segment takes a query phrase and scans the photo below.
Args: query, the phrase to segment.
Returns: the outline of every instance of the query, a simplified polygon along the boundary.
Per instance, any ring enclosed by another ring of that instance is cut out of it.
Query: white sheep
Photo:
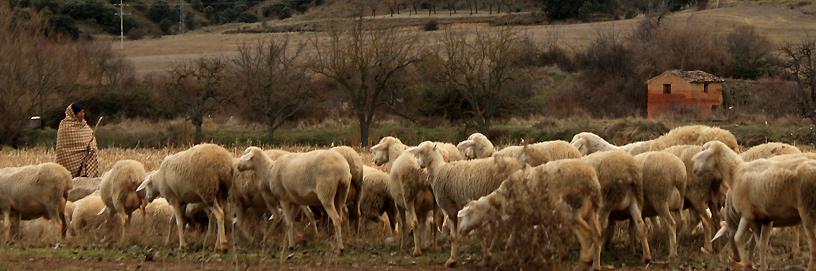
[[[217,233],[215,249],[219,251],[225,251],[229,249],[229,245],[225,231],[225,216],[223,208],[225,205],[234,175],[234,168],[231,154],[222,147],[212,144],[199,144],[189,149],[169,156],[165,158],[156,172],[147,176],[137,189],[137,191],[146,190],[146,198],[149,203],[161,194],[173,207],[178,231],[180,250],[186,249],[187,243],[184,237],[184,214],[187,204],[196,203],[204,203],[217,222]]]
[[[562,216],[568,219],[566,225],[575,225],[571,228],[581,244],[580,260],[592,266],[593,270],[600,270],[601,236],[601,228],[597,212],[602,205],[601,186],[594,168],[586,161],[575,159],[567,159],[555,161],[533,168],[527,167],[512,174],[493,192],[476,200],[470,202],[458,212],[457,216],[459,224],[458,231],[460,235],[465,235],[483,226],[490,220],[502,219],[509,208],[524,208],[512,204],[520,204],[538,206],[540,202],[534,202],[535,195],[542,193],[548,193],[553,201],[553,205]],[[547,223],[552,221],[541,221]]]
[[[721,142],[714,141],[705,144],[702,151],[694,156],[694,174],[711,174],[721,177],[729,188],[725,211],[726,225],[716,236],[727,233],[730,241],[735,247],[741,265],[750,268],[752,263],[751,255],[745,246],[750,239],[749,231],[758,236],[757,242],[760,270],[767,270],[766,251],[770,235],[770,230],[774,227],[794,226],[802,223],[811,248],[816,247],[816,190],[816,160],[809,159],[806,155],[781,156],[768,159],[761,159],[745,163],[737,153]],[[816,257],[811,255],[807,269],[811,271],[816,270]]]
[[[786,144],[784,143],[772,142],[759,145],[752,147],[744,152],[740,153],[741,159],[746,162],[755,161],[753,160],[770,158],[776,156],[792,154],[798,154],[802,153],[800,149],[792,145]]]
[[[146,174],[143,164],[134,160],[123,160],[115,163],[109,172],[105,174],[100,184],[100,195],[106,207],[98,214],[105,215],[108,221],[115,217],[117,218],[120,228],[120,243],[126,242],[126,225],[130,222],[131,214],[142,206],[143,197],[138,194],[136,190],[144,179]]]
[[[465,156],[468,159],[486,158],[491,156],[495,151],[494,145],[492,143],[486,136],[480,133],[474,133],[469,136],[467,140],[460,142],[457,147]]]
[[[712,127],[701,125],[691,125],[678,127],[671,130],[667,133],[655,139],[651,140],[631,143],[623,146],[617,146],[612,144],[595,134],[587,132],[576,134],[570,142],[585,155],[591,153],[602,151],[615,150],[622,150],[634,155],[649,151],[660,151],[676,145],[700,145],[713,140],[717,140],[726,144],[735,151],[739,148],[736,138],[731,132],[717,127]]]
[[[97,215],[105,208],[105,204],[102,199],[99,192],[95,192],[75,202],[74,203],[74,209],[72,215],[70,227],[70,232],[72,236],[77,236],[81,233],[92,234],[95,238],[99,231],[104,224],[104,217]]]
[[[11,241],[11,225],[19,225],[19,220],[30,220],[42,217],[51,221],[57,225],[63,239],[66,235],[67,221],[64,215],[67,194],[71,187],[71,173],[61,165],[54,163],[44,163],[37,165],[0,169],[0,211],[3,215],[4,227],[4,236],[6,240]]]
[[[644,206],[642,209],[643,216],[648,217],[659,216],[661,223],[666,226],[668,236],[669,254],[669,258],[674,258],[677,254],[677,236],[676,225],[680,217],[672,217],[671,211],[677,212],[681,211],[683,207],[683,197],[685,193],[686,185],[686,169],[682,161],[677,157],[672,154],[661,151],[652,151],[639,154],[634,157],[640,167],[643,186]]]
[[[245,152],[238,165],[238,170],[255,170],[267,183],[268,188],[281,206],[287,226],[287,237],[282,248],[294,247],[293,210],[298,206],[322,206],[334,224],[336,239],[336,254],[341,255],[344,249],[342,238],[342,215],[339,211],[345,204],[346,197],[352,178],[348,163],[344,157],[335,151],[320,150],[304,153],[284,155],[274,162],[260,149],[255,147],[250,147]]]
[[[425,231],[427,217],[434,212],[434,197],[430,186],[427,182],[427,175],[420,167],[413,155],[403,152],[408,148],[399,139],[392,137],[383,137],[377,145],[371,147],[374,163],[379,166],[384,166],[389,173],[388,190],[395,202],[397,210],[397,220],[401,228],[400,233],[400,250],[404,247],[405,234],[410,230],[414,232],[414,249],[411,254],[417,256],[421,255],[421,232]],[[442,149],[438,151],[445,161],[461,160],[465,158],[453,145],[445,143],[434,143]]]
[[[77,177],[72,180],[72,187],[69,191],[67,201],[76,201],[99,190],[100,182],[101,184],[102,177],[92,177],[94,178],[86,177]]]
[[[708,253],[713,253],[713,246],[711,240],[715,226],[720,219],[719,209],[721,196],[724,196],[722,186],[722,180],[714,176],[693,174],[693,156],[702,151],[702,146],[696,145],[678,145],[662,150],[674,155],[682,160],[686,170],[686,187],[684,195],[685,203],[683,208],[690,208],[692,212],[700,222],[702,222],[704,232],[703,239],[704,243],[703,252]],[[708,209],[711,213],[710,217],[707,211]]]
[[[601,187],[602,203],[598,211],[601,228],[605,231],[609,223],[610,215],[632,220],[636,229],[637,238],[641,241],[643,253],[642,260],[647,263],[651,261],[651,254],[642,217],[642,208],[644,204],[643,185],[639,165],[633,156],[623,151],[607,151],[595,153],[579,158],[594,167]]]
[[[581,157],[581,153],[572,145],[565,141],[556,140],[554,141],[549,141],[532,144],[527,144],[523,142],[522,150],[520,155],[515,157],[523,161],[532,166],[536,166],[544,164],[551,161],[566,159],[572,159]]]
[[[337,152],[343,156],[349,165],[352,177],[350,187],[347,194],[346,205],[343,206],[345,215],[348,215],[349,222],[356,223],[359,215],[357,212],[357,205],[363,177],[363,169],[364,163],[359,153],[350,147],[346,146],[332,147],[330,150]]]
[[[458,221],[456,214],[469,202],[493,192],[509,175],[523,167],[524,163],[514,158],[496,157],[462,161],[446,162],[434,143],[427,141],[407,151],[415,156],[420,167],[427,169],[430,176],[430,184],[437,204],[447,216],[451,239],[451,254],[445,265],[449,267],[457,264],[459,251],[459,239],[457,231]]]

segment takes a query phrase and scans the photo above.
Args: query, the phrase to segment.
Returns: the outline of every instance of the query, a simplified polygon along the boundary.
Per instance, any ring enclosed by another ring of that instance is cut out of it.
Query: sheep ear
[[[252,159],[253,155],[254,154],[250,151],[249,151],[242,156],[240,158],[241,161],[248,161]]]
[[[107,207],[103,207],[103,209],[99,210],[101,211],[97,213],[97,216],[104,214],[107,210]]]
[[[417,147],[410,147],[412,148],[408,148],[406,151],[414,155],[417,155],[418,153],[419,148]]]
[[[437,150],[437,144],[435,143],[432,150],[435,151]]]
[[[380,144],[378,144],[373,146],[369,149],[372,151],[376,151],[382,149],[382,145]]]
[[[725,235],[727,231],[727,226],[723,225],[722,225],[718,232],[715,235],[712,240],[712,242]]]
[[[151,178],[149,178],[153,175],[148,175],[139,186],[136,190],[137,192],[145,189],[148,185],[151,180]]]

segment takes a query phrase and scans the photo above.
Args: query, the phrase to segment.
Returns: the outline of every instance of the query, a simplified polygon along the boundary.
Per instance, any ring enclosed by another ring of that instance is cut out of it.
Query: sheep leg
[[[214,217],[217,224],[217,232],[215,250],[219,252],[225,252],[229,250],[229,245],[226,234],[225,221],[226,219],[224,210],[221,206],[223,205],[221,200],[216,199],[211,207],[211,212]]]
[[[676,220],[672,216],[667,202],[663,202],[658,209],[658,214],[661,222],[660,224],[666,229],[668,237],[669,245],[669,258],[674,258],[677,254],[677,249],[676,226]]]
[[[574,231],[574,233],[579,240],[581,246],[581,250],[579,259],[583,263],[593,266],[593,269],[600,270],[599,261],[593,261],[594,254],[600,254],[600,248],[602,241],[600,237],[600,230],[597,243],[593,243],[595,228],[595,226],[589,224],[592,223],[584,219],[586,211],[579,211],[574,218],[574,222],[577,226]],[[599,265],[596,269],[595,265]]]
[[[66,218],[65,213],[65,211],[66,199],[62,198],[61,200],[60,198],[60,206],[58,210],[58,216],[60,224],[60,232],[61,240],[65,239],[68,226],[69,222],[67,220],[71,218]]]
[[[8,209],[4,210],[3,209],[4,225],[4,239],[5,239],[7,243],[11,243],[11,211]]]
[[[281,255],[281,259],[284,260],[286,257],[285,252],[294,248],[294,234],[293,215],[294,207],[291,203],[284,201],[280,201],[280,205],[283,211],[283,214],[285,226],[285,238],[283,238]]]
[[[816,233],[814,232],[815,228],[813,217],[808,214],[809,211],[803,210],[805,208],[800,208],[799,214],[802,221],[802,228],[809,243],[810,253],[811,253],[807,269],[805,270],[812,271],[816,271],[816,248]]]
[[[610,209],[608,204],[605,204],[598,212],[598,216],[599,218],[602,231],[602,235],[603,233],[605,237],[609,234],[608,230],[610,222],[609,217],[611,213],[611,209]],[[608,240],[605,238],[602,245],[605,245]]]
[[[312,228],[316,239],[319,235],[319,232],[317,226],[317,221],[315,218],[314,214],[308,206],[302,206],[301,209],[304,214],[307,218]]]
[[[766,256],[768,244],[773,226],[773,222],[769,223],[771,224],[761,226],[760,235],[759,239],[757,240],[758,244],[759,268],[760,271],[765,271],[768,269],[767,262],[767,256]]]
[[[457,212],[456,210],[444,210],[445,213],[448,219],[448,225],[451,241],[451,254],[448,260],[446,261],[445,266],[449,268],[453,267],[457,264],[459,255],[459,246],[460,238],[457,230],[458,226],[458,217],[456,216]],[[453,216],[449,215],[453,213]]]
[[[704,253],[709,254],[713,253],[713,246],[712,242],[713,234],[713,223],[711,219],[706,212],[707,206],[705,206],[705,203],[699,203],[692,202],[691,210],[695,213],[697,218],[699,219],[703,226],[704,232],[704,246],[702,249]]]
[[[605,229],[604,236],[604,238],[602,242],[602,248],[608,248],[611,244],[614,238],[614,237],[616,230],[616,221],[607,221],[607,225]]]
[[[741,261],[741,265],[751,267],[751,257],[746,249],[746,245],[750,238],[747,231],[750,223],[745,217],[741,218],[736,232],[734,238],[736,243],[737,251]]]
[[[175,219],[175,215],[171,216],[169,220],[168,219],[166,234],[165,242],[165,246],[169,246],[170,240],[171,242],[173,223],[174,225]]]
[[[174,210],[174,214],[177,227],[177,232],[179,240],[179,251],[186,251],[187,247],[187,243],[184,237],[184,233],[185,221],[184,213],[186,209],[185,206],[187,206],[174,201],[170,202],[170,204]]]
[[[397,207],[398,211],[397,217],[397,221],[399,228],[399,250],[402,251],[404,250],[404,242],[407,229],[406,224],[405,210],[406,209]]]
[[[336,241],[336,245],[335,252],[336,256],[342,256],[344,249],[342,238],[342,226],[343,222],[341,217],[337,210],[337,207],[332,200],[324,204],[324,208],[331,220],[334,226]]]
[[[413,252],[411,254],[412,257],[417,257],[422,254],[421,247],[422,246],[421,239],[422,232],[420,230],[420,224],[418,220],[418,217],[415,210],[415,204],[411,203],[413,204],[408,204],[406,217],[409,221],[408,224],[412,232],[414,239],[414,244],[415,244]]]
[[[801,253],[800,244],[800,230],[799,226],[789,227],[792,236],[791,245],[791,250],[793,255],[798,255]]]
[[[629,211],[631,219],[630,224],[631,222],[636,229],[637,237],[640,239],[643,252],[643,256],[642,259],[644,263],[650,263],[651,259],[650,247],[648,242],[648,238],[646,235],[645,227],[644,223],[642,219],[642,214],[640,208],[635,201],[629,207]]]

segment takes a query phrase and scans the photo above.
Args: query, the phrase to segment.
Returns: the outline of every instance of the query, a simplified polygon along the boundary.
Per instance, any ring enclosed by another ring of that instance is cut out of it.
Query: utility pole
[[[179,34],[184,34],[185,30],[185,26],[184,9],[184,0],[179,0],[179,25]]]
[[[123,19],[123,0],[120,0],[119,7],[120,27],[120,49],[123,49],[124,36]]]

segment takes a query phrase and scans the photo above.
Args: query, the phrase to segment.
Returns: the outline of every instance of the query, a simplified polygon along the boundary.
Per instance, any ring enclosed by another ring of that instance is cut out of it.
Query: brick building
[[[652,78],[647,81],[648,91],[648,97],[647,112],[649,118],[657,117],[667,113],[676,113],[680,112],[697,114],[702,117],[711,117],[722,109],[723,101],[723,86],[724,80],[717,76],[701,71],[690,71],[670,70]]]

